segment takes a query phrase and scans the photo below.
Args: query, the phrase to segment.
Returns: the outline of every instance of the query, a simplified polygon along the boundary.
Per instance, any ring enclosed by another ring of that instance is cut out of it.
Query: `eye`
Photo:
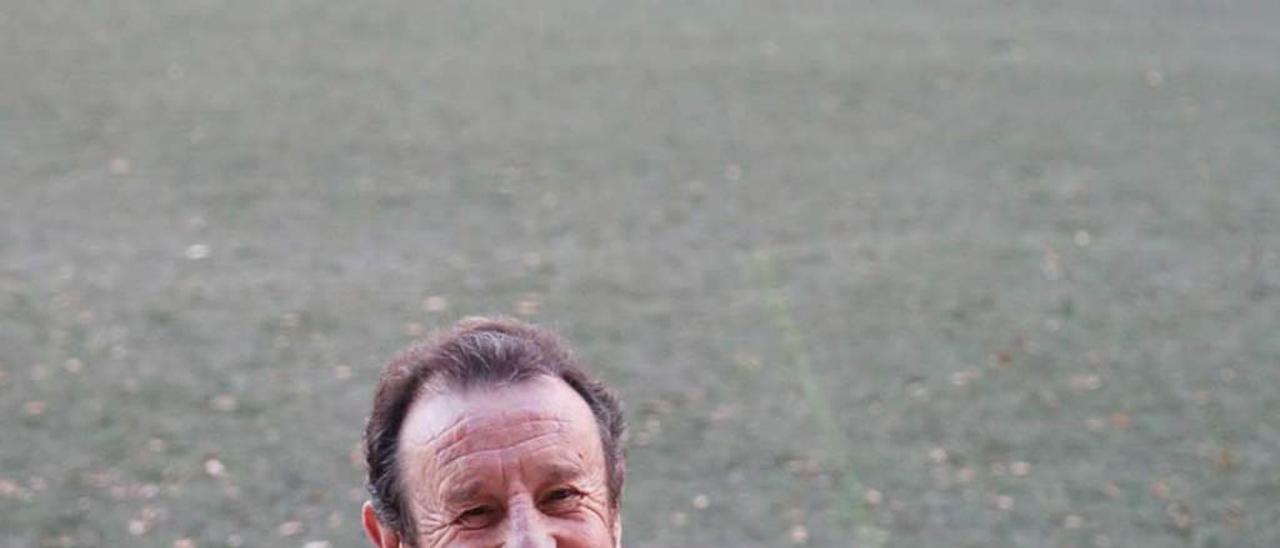
[[[465,510],[459,515],[455,523],[465,528],[472,529],[484,528],[490,526],[496,522],[499,517],[499,513],[497,509],[491,506],[479,506]]]
[[[566,509],[572,507],[584,495],[579,491],[570,487],[562,487],[550,491],[545,494],[542,499],[542,504],[553,509]]]

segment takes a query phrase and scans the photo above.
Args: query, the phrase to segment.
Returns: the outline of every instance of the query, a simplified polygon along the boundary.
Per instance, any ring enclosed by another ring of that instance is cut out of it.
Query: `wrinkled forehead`
[[[434,388],[425,392],[411,406],[400,433],[400,456],[402,464],[411,469],[438,468],[463,457],[509,450],[517,452],[547,446],[558,446],[573,450],[589,461],[603,455],[594,417],[586,403],[568,384],[558,378],[540,376],[510,385],[459,390]]]

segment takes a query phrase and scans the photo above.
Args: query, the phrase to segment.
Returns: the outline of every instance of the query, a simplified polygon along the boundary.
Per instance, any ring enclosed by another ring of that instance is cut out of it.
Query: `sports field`
[[[627,547],[1280,547],[1280,2],[1171,0],[776,2],[772,1],[512,2],[17,0],[0,3],[0,547],[362,547],[359,437],[380,364],[417,337],[469,314],[508,314],[558,329],[624,398],[632,428],[624,528]]]

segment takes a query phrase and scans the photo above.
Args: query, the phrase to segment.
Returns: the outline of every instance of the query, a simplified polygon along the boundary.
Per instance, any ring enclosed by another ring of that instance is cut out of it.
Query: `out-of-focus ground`
[[[76,2],[57,0],[0,5],[0,546],[360,546],[358,439],[380,363],[422,333],[468,314],[511,313],[562,330],[596,371],[625,395],[633,428],[625,527],[627,546],[1280,546],[1280,529],[1280,3],[1270,2],[665,2]]]

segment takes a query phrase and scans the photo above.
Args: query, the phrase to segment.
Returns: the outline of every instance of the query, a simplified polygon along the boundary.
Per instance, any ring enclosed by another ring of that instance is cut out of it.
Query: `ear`
[[[625,483],[626,473],[626,458],[625,452],[618,456],[618,462],[615,463],[615,469],[619,478],[618,487],[619,493],[612,499],[617,503],[612,505],[613,517],[611,528],[614,542],[614,548],[621,548],[622,528],[622,519],[621,498],[622,488]]]
[[[621,512],[615,509],[611,527],[613,539],[614,548],[621,548],[622,528]]]
[[[400,543],[397,532],[383,526],[379,520],[376,512],[371,502],[367,501],[363,504],[362,513],[362,520],[366,533],[374,548],[400,548]]]

